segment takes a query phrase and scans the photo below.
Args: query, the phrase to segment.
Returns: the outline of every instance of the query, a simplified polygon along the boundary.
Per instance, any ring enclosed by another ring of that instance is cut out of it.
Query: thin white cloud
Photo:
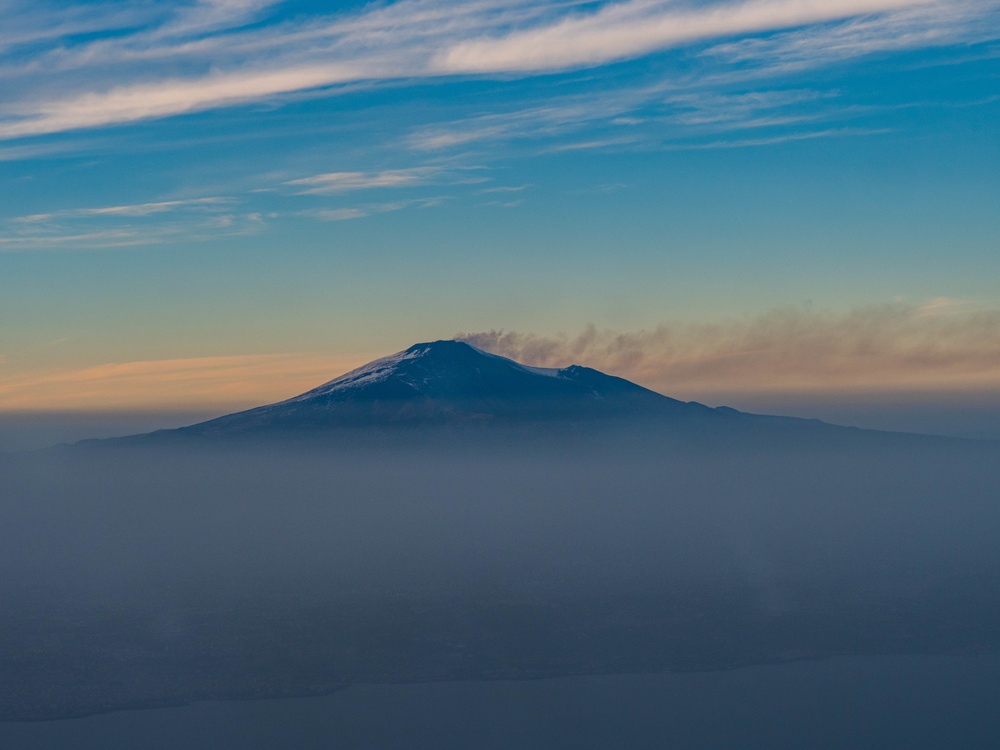
[[[819,130],[785,133],[769,137],[720,140],[697,143],[674,143],[664,146],[665,149],[675,151],[732,149],[761,147],[772,146],[791,142],[830,138],[853,137],[883,135],[893,132],[889,129],[839,128],[828,128]]]
[[[564,143],[554,146],[545,151],[549,153],[555,153],[604,149],[637,144],[638,138],[606,138],[584,141]]]
[[[941,296],[928,301],[917,308],[918,315],[937,317],[964,314],[975,310],[979,306],[972,300],[964,300]]]
[[[201,198],[63,210],[42,214],[25,215],[8,220],[6,230],[0,233],[0,251],[14,251],[71,248],[109,248],[134,247],[228,236],[244,236],[259,231],[263,225],[263,216],[254,212],[233,213],[234,199],[218,197]]]
[[[78,150],[85,144],[79,143],[64,143],[37,143],[17,145],[0,148],[0,162],[24,161],[66,154]]]
[[[484,194],[497,193],[514,193],[521,192],[532,187],[528,184],[513,186],[498,186],[481,189],[477,192]]]
[[[309,212],[307,215],[322,221],[343,221],[364,218],[372,214],[368,210],[356,207],[345,207],[347,208],[328,209]]]
[[[426,184],[443,172],[439,167],[416,167],[406,169],[388,170],[377,172],[333,172],[287,181],[283,184],[298,188],[299,194],[333,194],[380,188],[396,188],[413,187]]]
[[[327,209],[316,209],[299,212],[297,215],[328,222],[344,221],[365,218],[369,216],[402,210],[409,208],[426,208],[438,205],[444,201],[444,197],[431,197],[418,199],[368,204],[360,206],[342,207]]]
[[[132,29],[150,22],[154,17],[150,9],[110,2],[100,2],[72,5],[60,4],[56,7],[32,0],[24,0],[0,4],[0,18],[4,22],[0,27],[0,54],[24,48],[36,47],[43,43],[57,41],[80,35]]]
[[[957,43],[971,44],[996,38],[1000,19],[1000,4],[992,0],[953,0],[949,2],[923,3],[891,13],[856,17],[840,24],[800,28],[772,35],[729,41],[712,46],[703,52],[704,57],[715,57],[730,63],[751,63],[776,73],[788,73],[879,53],[938,46]]]
[[[502,201],[496,200],[483,203],[482,206],[491,206],[505,208],[517,208],[524,204],[523,198],[511,201]]]
[[[697,91],[672,94],[667,99],[667,106],[676,111],[670,116],[675,123],[691,126],[757,127],[801,121],[802,115],[789,116],[777,114],[790,108],[836,98],[836,92],[807,89],[786,89],[782,90],[759,90],[730,93],[707,91]]]
[[[13,138],[134,122],[277,98],[309,91],[324,93],[346,83],[475,74],[533,73],[599,65],[672,47],[738,38],[714,49],[717,59],[817,55],[863,55],[873,50],[927,45],[946,37],[952,41],[996,36],[998,0],[733,0],[692,6],[661,0],[592,3],[515,0],[405,0],[333,16],[259,24],[249,22],[266,18],[273,3],[268,0],[207,0],[164,15],[163,6],[141,6],[132,10],[146,21],[138,31],[120,27],[123,20],[104,5],[108,34],[83,42],[68,36],[40,43],[40,52],[4,57],[0,41],[0,75],[5,76],[5,100],[0,106],[0,138]],[[505,126],[497,122],[478,131],[425,133],[423,148],[441,148],[505,134]],[[797,28],[777,43],[769,37],[740,41],[738,37]],[[44,28],[45,12],[33,12],[33,28]]]
[[[201,222],[150,227],[127,226],[93,231],[48,231],[36,234],[22,233],[0,234],[0,252],[127,248],[202,241],[224,237],[242,237],[258,233],[264,224],[259,214],[224,215]]]
[[[540,106],[533,106],[507,112],[482,115],[445,124],[421,128],[412,132],[406,140],[407,145],[418,151],[432,151],[450,149],[478,142],[530,138],[535,139],[559,135],[579,127],[602,120],[610,120],[616,116],[642,106],[663,93],[659,87],[645,87],[618,92],[614,95],[594,98],[576,95],[563,97]]]
[[[0,251],[44,249],[58,249],[64,247],[108,248],[137,246],[154,244],[158,239],[151,233],[142,233],[134,229],[125,228],[83,232],[60,233],[50,232],[35,234],[24,233],[4,235],[0,235]]]
[[[78,218],[104,216],[124,216],[139,217],[185,209],[201,207],[213,207],[223,204],[232,203],[234,199],[219,197],[206,197],[202,198],[166,201],[92,208],[70,209],[44,214],[36,214],[17,217],[13,221],[23,223],[36,223],[61,218]]]
[[[175,8],[173,18],[156,31],[156,35],[162,37],[184,37],[218,30],[239,28],[260,17],[266,9],[279,5],[284,0],[201,0],[191,5],[182,5]]]
[[[494,73],[500,71],[539,71],[600,64],[642,55],[661,49],[707,39],[788,28],[901,9],[930,3],[934,0],[754,0],[694,7],[678,7],[676,3],[630,0],[602,6],[598,11],[563,19],[537,28],[516,31],[498,38],[484,38],[461,42],[440,54],[436,64],[443,70],[466,73]]]
[[[676,149],[700,148],[707,149],[759,146],[793,140],[881,133],[885,130],[818,127],[813,123],[832,118],[858,115],[833,105],[839,92],[796,88],[748,90],[722,92],[712,89],[714,81],[701,88],[682,81],[620,89],[612,95],[594,97],[570,95],[552,100],[542,106],[531,106],[517,110],[480,116],[417,129],[405,141],[412,149],[420,151],[441,151],[478,142],[494,142],[520,140],[554,140],[555,144],[542,149],[543,153],[639,146]],[[718,140],[720,132],[813,125],[808,129],[744,140]],[[565,140],[578,130],[598,131],[601,136],[571,141]],[[623,116],[630,122],[627,132],[619,126]],[[631,115],[641,109],[645,116],[639,119]]]
[[[13,109],[15,116],[0,122],[0,138],[36,135],[171,116],[258,100],[266,97],[359,79],[359,70],[349,66],[330,65],[273,70],[213,74],[204,77],[163,81],[116,87],[106,92],[89,92],[82,95],[48,101],[24,103]]]

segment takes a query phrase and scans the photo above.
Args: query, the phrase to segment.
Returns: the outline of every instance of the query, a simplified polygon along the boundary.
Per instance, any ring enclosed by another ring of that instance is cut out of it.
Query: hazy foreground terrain
[[[100,443],[33,453],[0,455],[4,502],[0,503],[0,720],[47,719],[201,699],[320,694],[354,683],[537,677],[597,673],[709,670],[838,654],[984,652],[1000,647],[1000,447],[995,443],[895,437],[852,431],[830,435],[753,433],[692,437],[640,431],[589,433],[552,426],[544,430],[416,430],[308,439]]]

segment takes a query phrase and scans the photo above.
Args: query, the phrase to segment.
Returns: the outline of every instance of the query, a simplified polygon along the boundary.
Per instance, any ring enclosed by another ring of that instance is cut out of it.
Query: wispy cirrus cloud
[[[711,46],[700,54],[706,57],[715,57],[730,63],[749,63],[771,74],[814,68],[879,53],[935,47],[957,43],[972,44],[996,39],[1000,16],[1000,4],[991,1],[957,0],[952,3],[920,3],[901,8],[894,13],[862,15],[839,24],[808,26],[764,36],[722,42]]]
[[[202,197],[132,204],[67,209],[46,213],[17,216],[7,221],[5,231],[0,230],[0,251],[72,248],[108,248],[152,245],[170,242],[189,241],[224,236],[242,236],[260,230],[263,219],[259,212],[235,211],[237,200],[227,197]]]
[[[366,204],[358,206],[340,207],[299,211],[297,215],[327,222],[345,221],[365,218],[370,216],[398,211],[410,208],[427,208],[441,204],[446,198],[438,196],[435,197]]]
[[[396,188],[413,187],[427,184],[435,178],[442,175],[443,170],[438,167],[415,167],[406,169],[387,170],[379,172],[332,172],[286,181],[285,185],[295,188],[299,194],[334,194],[381,188]]]
[[[0,109],[0,138],[13,138],[134,122],[283,97],[302,91],[326,96],[342,84],[465,76],[524,75],[598,66],[671,48],[720,42],[711,54],[740,64],[804,60],[811,54],[828,60],[950,41],[996,37],[998,0],[726,0],[705,3],[635,0],[596,3],[514,0],[409,0],[333,15],[281,16],[279,5],[265,0],[209,0],[177,7],[138,4],[125,6],[135,27],[125,27],[119,4],[92,9],[86,21],[92,27],[106,13],[105,31],[78,40],[71,33],[39,39],[29,52],[0,53],[0,71],[9,93]],[[56,16],[54,7],[31,11],[33,28],[42,28]]]
[[[206,197],[200,198],[91,208],[67,209],[51,213],[27,215],[15,218],[14,222],[27,223],[36,223],[61,218],[77,218],[107,216],[127,216],[138,217],[200,207],[214,207],[224,204],[232,203],[234,199],[219,197]]]
[[[436,61],[442,69],[462,72],[535,71],[594,65],[647,54],[653,51],[699,40],[781,29],[909,8],[929,3],[934,0],[758,0],[690,6],[644,0],[629,0],[604,5],[596,11],[567,17],[529,29],[517,30],[499,37],[477,39],[460,42],[443,52]]]
[[[196,79],[178,78],[128,85],[118,85],[106,91],[94,91],[68,97],[44,101],[24,102],[8,108],[9,116],[0,120],[0,138],[12,138],[160,118],[259,100],[274,95],[358,79],[358,72],[350,67],[331,65],[292,68],[276,70],[245,70],[227,73],[212,73]]]
[[[689,91],[667,95],[666,103],[671,112],[669,116],[673,122],[685,126],[708,128],[715,127],[730,129],[739,128],[744,129],[766,127],[800,122],[817,117],[814,113],[803,114],[800,109],[802,105],[836,98],[836,92],[811,89],[765,89],[761,90],[732,92]]]
[[[444,151],[483,142],[526,141],[552,141],[554,145],[543,146],[543,153],[638,146],[674,149],[703,149],[748,147],[819,138],[884,133],[884,129],[828,126],[824,122],[833,119],[855,119],[863,113],[856,109],[836,108],[837,91],[795,88],[787,89],[765,88],[724,92],[679,81],[631,88],[600,97],[568,95],[545,104],[423,127],[411,132],[405,142],[417,152]],[[781,129],[775,136],[718,139],[720,134],[735,131]],[[602,137],[569,140],[582,129]]]
[[[671,150],[681,151],[694,150],[711,150],[756,148],[800,141],[819,139],[870,136],[887,134],[893,131],[886,129],[864,128],[825,128],[777,134],[772,136],[752,138],[733,138],[703,142],[684,142],[669,144],[663,148]]]
[[[501,193],[518,193],[526,190],[533,186],[527,184],[522,185],[510,186],[495,186],[478,190],[477,192],[482,194]]]
[[[306,218],[326,222],[346,221],[413,208],[428,208],[443,203],[448,197],[440,195],[423,195],[390,201],[279,210],[254,210],[254,193],[241,196],[208,196],[105,206],[71,208],[12,217],[0,225],[0,251],[39,250],[71,247],[88,248],[107,248],[141,246],[253,234],[263,230],[270,219]],[[307,200],[340,199],[355,192],[415,188],[432,184],[483,183],[488,178],[468,173],[476,171],[425,166],[377,172],[332,172],[280,182],[264,189],[268,193],[287,188],[292,191],[284,200],[299,202]]]
[[[631,112],[662,96],[664,92],[658,87],[641,87],[601,97],[568,95],[538,106],[529,106],[514,110],[487,114],[420,128],[412,132],[406,140],[407,145],[418,151],[436,151],[464,147],[478,142],[509,140],[523,138],[539,139],[558,136],[597,122],[610,121],[621,114]]]
[[[24,144],[0,148],[0,162],[10,162],[34,159],[40,157],[47,157],[68,151],[72,147],[62,144]]]
[[[71,248],[103,248],[130,247],[155,244],[164,239],[164,233],[141,232],[130,228],[117,228],[112,229],[89,231],[49,231],[42,233],[19,232],[12,234],[0,235],[0,251]]]
[[[27,48],[31,49],[47,43],[58,43],[74,37],[117,30],[133,29],[154,20],[149,7],[108,2],[72,4],[46,2],[42,0],[10,0],[0,5],[0,14],[4,21],[0,29],[0,54],[11,54]]]
[[[223,29],[239,28],[261,17],[266,10],[280,4],[284,0],[197,0],[189,4],[174,4],[169,20],[155,30],[152,35],[161,38],[185,38]]]
[[[551,336],[507,331],[492,331],[458,334],[460,338],[481,348],[537,366],[561,367],[576,363],[624,376],[671,395],[706,398],[717,392],[847,392],[854,391],[885,392],[902,389],[1000,391],[1000,312],[944,298],[921,304],[900,302],[858,309],[844,314],[813,312],[799,308],[780,309],[756,317],[705,324],[665,324],[651,330],[619,332],[588,327],[580,334]]]

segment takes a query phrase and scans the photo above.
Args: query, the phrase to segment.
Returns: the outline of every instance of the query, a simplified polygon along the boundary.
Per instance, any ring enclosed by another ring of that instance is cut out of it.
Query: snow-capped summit
[[[570,383],[582,384],[582,379],[587,380],[589,395],[596,398],[611,392],[626,390],[657,395],[628,381],[575,365],[562,369],[529,367],[506,358],[486,352],[460,341],[444,340],[414,345],[400,352],[371,362],[307,392],[281,403],[311,402],[320,399],[339,401],[367,397],[414,398],[422,395],[436,398],[489,397],[529,397],[540,390],[539,395],[549,396],[566,390]],[[559,385],[543,380],[538,380],[539,376],[565,382]],[[591,373],[589,380],[582,373]]]
[[[582,420],[664,415],[677,418],[719,413],[700,404],[679,402],[626,380],[576,365],[560,369],[530,367],[501,356],[490,354],[461,341],[446,340],[417,344],[395,354],[374,361],[304,393],[284,401],[212,420],[186,429],[205,434],[273,428],[309,429],[331,427],[434,423],[520,422],[538,420]]]

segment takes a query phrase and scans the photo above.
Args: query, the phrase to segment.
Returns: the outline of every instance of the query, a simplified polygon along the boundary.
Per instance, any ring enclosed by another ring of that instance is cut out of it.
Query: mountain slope
[[[740,413],[671,399],[626,380],[576,365],[560,369],[533,368],[477,349],[461,341],[438,341],[418,344],[396,354],[379,359],[298,396],[282,401],[184,428],[186,432],[207,435],[280,429],[314,429],[340,427],[438,424],[513,423],[556,420],[631,419],[642,417],[675,421],[731,421]]]

